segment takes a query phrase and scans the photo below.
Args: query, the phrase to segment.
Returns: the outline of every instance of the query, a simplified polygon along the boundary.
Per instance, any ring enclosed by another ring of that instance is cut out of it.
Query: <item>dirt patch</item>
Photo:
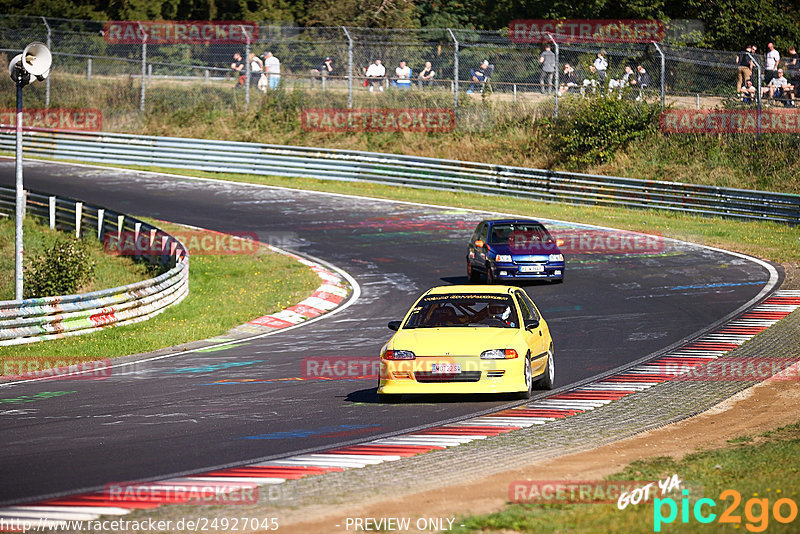
[[[780,289],[800,289],[800,262],[786,262],[781,264],[785,273],[785,277]]]
[[[744,435],[753,435],[784,425],[796,422],[800,411],[800,390],[796,381],[767,380],[734,396],[700,415],[654,430],[594,449],[528,465],[464,484],[420,491],[407,494],[396,494],[390,499],[366,499],[359,504],[307,507],[292,511],[281,518],[281,532],[296,533],[319,532],[345,532],[345,517],[372,518],[409,517],[450,518],[466,514],[484,514],[498,511],[506,506],[509,482],[522,479],[552,480],[597,479],[619,471],[632,461],[657,456],[671,456],[677,459],[700,449],[711,449],[726,445],[728,439]]]

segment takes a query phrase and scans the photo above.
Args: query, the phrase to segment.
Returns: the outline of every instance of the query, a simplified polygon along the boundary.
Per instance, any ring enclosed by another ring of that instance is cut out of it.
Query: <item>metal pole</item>
[[[654,41],[651,43],[654,45],[660,56],[661,77],[660,80],[660,88],[661,102],[662,112],[665,108],[665,56],[660,46]]]
[[[19,76],[16,80],[16,149],[15,160],[16,182],[15,227],[15,300],[19,300],[23,299],[23,229],[24,207],[23,169],[22,160],[22,108],[23,110],[22,90],[24,85]],[[21,65],[16,68],[22,70]]]
[[[341,26],[343,31],[348,40],[348,109],[351,109],[353,105],[353,40],[345,26]],[[322,80],[323,85],[325,81],[325,77],[324,76]],[[324,84],[323,89],[324,91]]]
[[[147,35],[141,23],[137,23],[142,36],[141,68],[141,80],[140,103],[140,111],[145,112],[146,84],[146,58],[147,54],[146,45]]]
[[[459,101],[459,43],[454,34],[452,30],[448,27],[448,31],[454,43],[454,76],[453,74],[454,82],[454,109],[457,110]]]
[[[52,51],[51,38],[51,29],[44,16],[41,16],[42,20],[47,29],[47,46],[48,50]],[[50,77],[48,76],[45,81],[46,81],[45,107],[49,109],[50,103]]]
[[[246,38],[245,61],[246,82],[245,85],[245,95],[246,109],[249,108],[250,98],[250,82],[251,74],[250,49],[250,45],[251,41],[250,36],[244,26],[241,26],[242,31]]]
[[[548,34],[549,37],[554,46],[555,50],[555,72],[554,81],[555,85],[554,90],[555,97],[554,112],[554,116],[557,120],[559,113],[559,88],[560,84],[559,59],[559,52],[560,54],[559,46],[552,34]]]
[[[757,69],[757,138],[760,139],[761,129],[762,99],[761,94],[761,67],[752,54],[748,52],[747,54]]]
[[[87,81],[91,80],[92,72],[92,59],[91,57],[87,59]]]

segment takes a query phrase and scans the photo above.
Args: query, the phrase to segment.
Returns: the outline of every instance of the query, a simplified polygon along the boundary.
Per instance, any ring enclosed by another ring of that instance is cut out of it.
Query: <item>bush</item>
[[[25,267],[24,298],[32,298],[72,294],[89,281],[94,271],[95,264],[92,260],[85,244],[77,238],[71,238],[57,237],[52,246],[46,249],[42,255],[29,261]]]
[[[561,118],[557,121],[547,121],[546,127],[553,156],[562,164],[568,167],[591,165],[608,162],[613,158],[617,150],[625,148],[631,142],[657,131],[661,110],[659,103],[633,102],[622,99],[600,97],[568,101],[562,107]]]

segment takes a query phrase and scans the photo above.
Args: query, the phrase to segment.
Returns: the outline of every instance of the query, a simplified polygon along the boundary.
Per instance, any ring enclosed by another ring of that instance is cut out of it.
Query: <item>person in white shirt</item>
[[[608,66],[608,61],[604,58],[605,50],[603,50],[597,54],[597,58],[594,60],[593,64],[597,72],[597,76],[601,89],[605,86],[606,78],[606,73]]]
[[[765,84],[769,85],[771,79],[775,77],[778,64],[780,60],[780,53],[775,49],[774,44],[770,42],[768,45],[768,51],[766,55],[765,70]]]
[[[380,59],[376,59],[368,68],[366,72],[367,82],[369,85],[369,91],[373,92],[376,85],[382,93],[383,89],[384,91],[382,83],[386,74],[386,70]]]
[[[405,61],[400,61],[398,66],[395,71],[397,85],[398,89],[409,89],[411,85],[411,69],[407,65]]]
[[[256,56],[256,54],[251,52],[249,55],[249,59],[251,76],[251,83],[256,84],[258,83],[263,69],[263,63],[260,58]]]
[[[767,87],[762,88],[762,94],[769,92],[769,99],[778,98],[783,98],[789,95],[789,100],[793,100],[793,94],[794,88],[784,76],[784,72],[783,69],[778,69],[775,77],[771,79]]]
[[[270,90],[275,90],[278,86],[280,78],[280,61],[273,55],[271,51],[266,51],[264,55],[264,69],[268,76],[268,84]]]

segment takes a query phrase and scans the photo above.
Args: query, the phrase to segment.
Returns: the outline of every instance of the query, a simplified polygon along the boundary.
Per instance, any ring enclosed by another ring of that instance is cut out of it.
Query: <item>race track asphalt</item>
[[[64,393],[35,401],[0,405],[0,504],[29,501],[46,496],[99,488],[106,483],[150,479],[293,453],[441,422],[505,404],[510,400],[487,397],[449,398],[416,398],[400,404],[379,404],[375,391],[376,379],[336,380],[290,380],[303,377],[304,357],[373,357],[391,334],[385,323],[400,318],[416,297],[431,286],[465,282],[466,243],[477,222],[488,215],[467,211],[225,182],[199,181],[147,173],[28,161],[25,166],[25,188],[74,198],[123,212],[228,232],[257,232],[261,241],[320,258],[349,272],[361,286],[362,296],[344,312],[303,327],[209,352],[188,353],[139,364],[106,379],[35,382],[0,387],[0,400],[51,391]],[[569,251],[565,282],[559,285],[537,284],[524,286],[550,324],[556,351],[556,387],[567,385],[654,353],[704,330],[753,298],[768,283],[769,271],[757,263],[714,250],[663,240],[644,253],[603,250],[603,232],[589,231],[594,241]],[[0,159],[0,184],[14,185],[13,160]],[[554,233],[587,229],[555,223],[548,225]],[[269,310],[253,309],[253,318]]]

